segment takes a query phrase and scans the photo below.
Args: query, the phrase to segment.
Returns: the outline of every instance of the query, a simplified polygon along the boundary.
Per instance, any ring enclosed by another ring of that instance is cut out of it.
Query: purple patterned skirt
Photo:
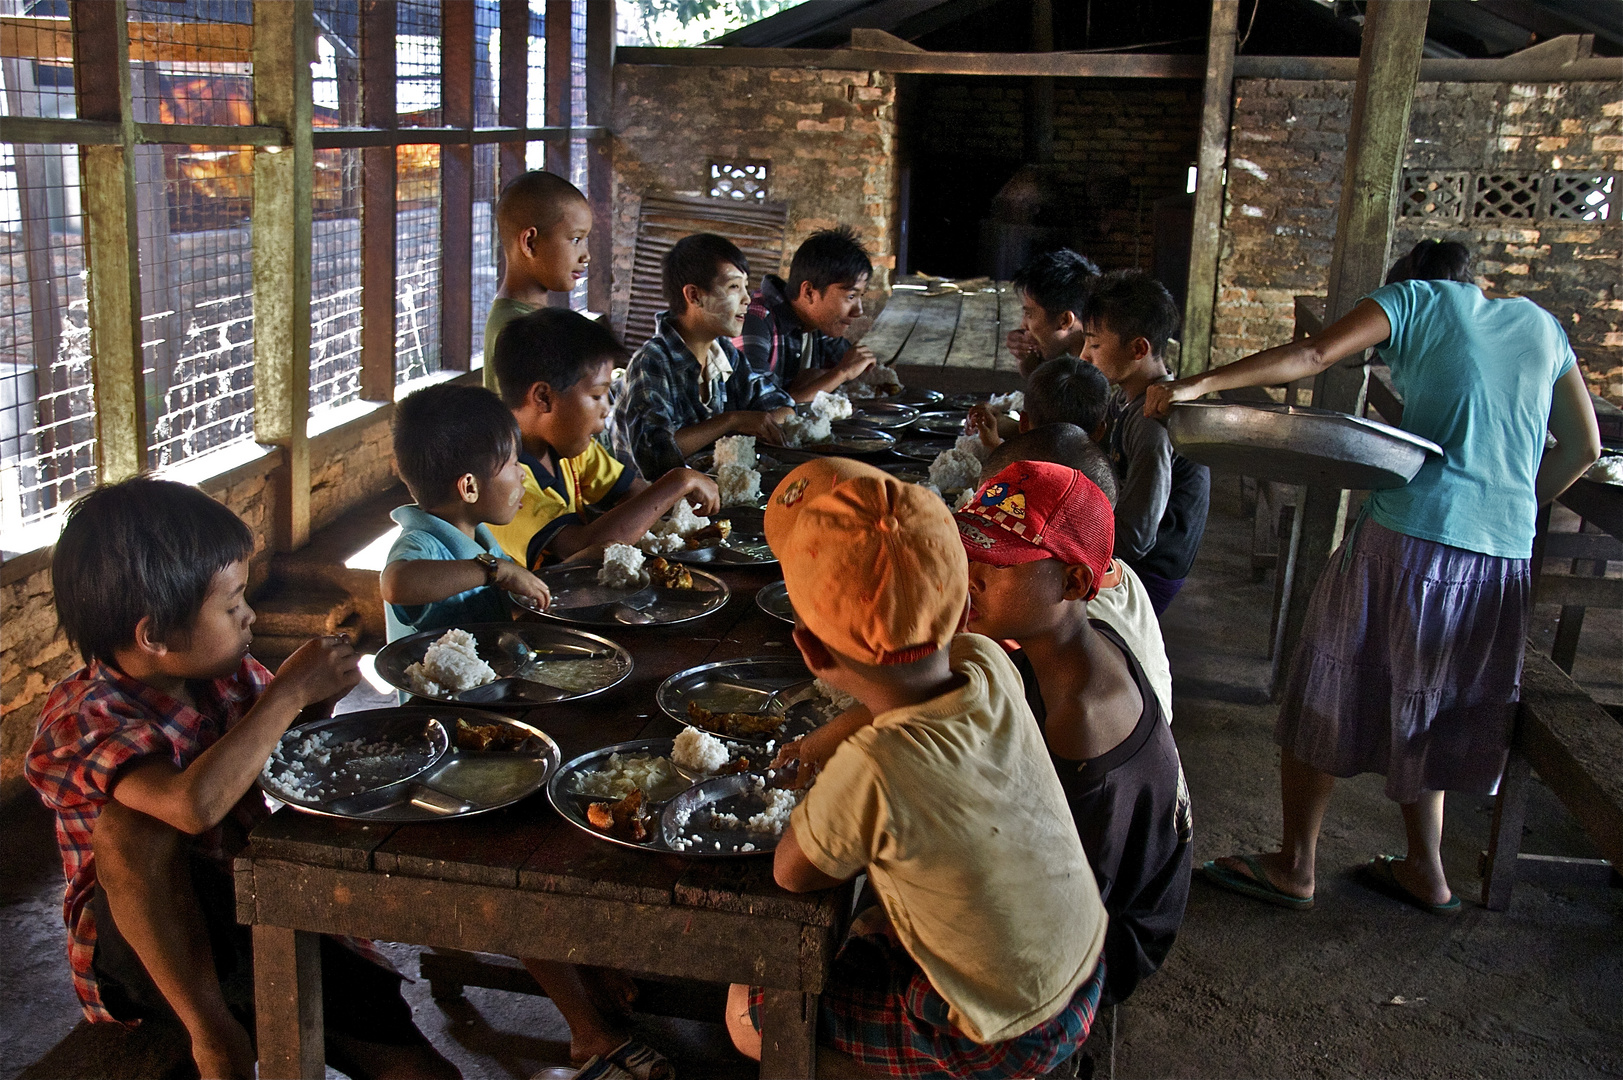
[[[1309,766],[1341,778],[1371,771],[1386,776],[1385,795],[1400,803],[1414,802],[1424,790],[1448,790],[1479,794],[1494,793],[1504,767],[1519,689],[1531,608],[1531,560],[1494,557],[1400,534],[1365,519],[1350,540],[1351,554],[1338,550],[1316,586],[1287,680],[1275,734],[1276,742]]]

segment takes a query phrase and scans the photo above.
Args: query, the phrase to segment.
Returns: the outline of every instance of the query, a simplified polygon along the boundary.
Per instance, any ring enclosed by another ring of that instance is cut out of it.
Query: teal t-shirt
[[[408,559],[465,560],[486,552],[503,559],[508,558],[487,526],[482,524],[476,527],[476,539],[468,537],[452,524],[413,505],[405,505],[391,511],[391,517],[404,528],[391,547],[387,562]],[[433,603],[409,606],[385,603],[388,641],[393,641],[417,632],[433,629],[464,628],[471,624],[504,621],[510,616],[501,590],[484,585]]]
[[[1445,281],[1409,281],[1384,286],[1369,295],[1385,312],[1392,326],[1391,337],[1376,349],[1390,367],[1393,384],[1404,400],[1403,429],[1439,444],[1444,458],[1429,460],[1407,486],[1371,493],[1368,512],[1380,525],[1403,534],[1493,556],[1523,559],[1531,557],[1537,508],[1534,482],[1543,453],[1554,384],[1577,363],[1562,327],[1553,316],[1525,298],[1488,299],[1476,285]]]

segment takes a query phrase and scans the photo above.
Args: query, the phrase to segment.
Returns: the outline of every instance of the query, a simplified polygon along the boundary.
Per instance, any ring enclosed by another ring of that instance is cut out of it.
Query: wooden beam
[[[29,144],[120,145],[123,137],[119,122],[100,120],[7,116],[0,119],[0,141]],[[117,102],[116,91],[110,100]]]
[[[1371,0],[1366,11],[1331,265],[1324,323],[1334,323],[1383,280],[1394,220],[1399,174],[1408,139],[1409,121],[1424,40],[1430,0]],[[1297,511],[1300,539],[1293,538],[1295,566],[1282,629],[1281,656],[1293,655],[1316,583],[1342,537],[1348,505],[1348,492],[1325,488],[1308,488]],[[1321,373],[1315,381],[1313,405],[1362,416],[1366,396],[1367,368],[1361,355]]]
[[[132,118],[127,10],[125,1],[78,0],[71,9],[77,111],[81,117],[114,125],[120,134],[116,144],[80,147],[80,191],[88,281],[87,298],[95,405],[97,471],[99,482],[116,482],[146,470],[148,430],[144,389],[137,220],[133,160],[134,127]]]
[[[591,267],[587,277],[587,305],[590,310],[607,314],[610,308],[612,291],[613,237],[612,192],[612,141],[600,140],[587,146],[587,196],[592,213],[593,227],[587,241]],[[588,0],[586,7],[585,101],[587,111],[585,122],[595,126],[607,126],[612,108],[615,41],[615,0]]]
[[[570,129],[575,121],[585,119],[572,114],[572,3],[568,0],[547,0],[545,10],[545,71],[544,118],[546,127]],[[545,169],[565,178],[570,177],[570,145],[567,137],[547,144],[545,156]]]
[[[313,52],[314,11],[311,0],[254,0],[254,54],[256,122],[283,128],[292,134],[292,146],[259,148],[254,155],[252,228],[254,316],[255,439],[285,448],[286,461],[273,478],[277,492],[270,530],[274,551],[293,551],[307,543],[310,530],[310,462],[308,436],[311,316],[311,246],[313,173],[311,60]]]
[[[1584,42],[1590,35],[1565,35],[1542,42],[1507,57],[1488,59],[1428,58],[1421,61],[1418,78],[1422,82],[1518,82],[1617,81],[1621,75],[1617,58],[1592,57]],[[1352,81],[1357,77],[1358,60],[1344,57],[1299,57],[1243,56],[1236,59],[1236,77],[1249,78]]]
[[[393,401],[395,385],[395,320],[397,197],[397,155],[392,144],[364,148],[362,166],[362,312],[360,398],[372,401]],[[362,122],[394,139],[398,122],[396,99],[396,43],[397,5],[395,0],[365,0],[361,9],[362,67]]]
[[[727,47],[666,48],[650,47],[625,47],[616,51],[619,63],[676,66],[764,67],[867,71],[878,70],[897,73],[963,75],[1199,79],[1204,67],[1197,56],[1150,54],[1059,52],[1042,53],[894,52],[863,49],[790,49]]]
[[[501,48],[498,62],[499,74],[498,122],[505,129],[528,129],[528,49],[530,12],[528,0],[500,0],[500,14]],[[526,170],[526,137],[515,137],[501,142],[498,163],[498,190],[504,188]]]
[[[1224,179],[1232,102],[1232,89],[1239,0],[1213,0],[1210,19],[1191,247],[1178,375],[1188,376],[1210,368],[1210,348],[1220,256]]]
[[[607,128],[595,126],[577,127],[570,129],[549,127],[535,128],[475,128],[411,127],[408,137],[401,138],[392,130],[378,130],[366,128],[346,129],[317,129],[314,134],[314,146],[319,149],[340,148],[361,148],[405,143],[449,145],[522,144],[532,141],[567,142],[571,135],[585,137],[589,140],[605,138],[609,133]]]
[[[473,149],[469,143],[441,145],[440,255],[440,367],[445,370],[467,371],[471,363],[471,294]],[[474,5],[463,0],[441,0],[441,36],[442,122],[447,128],[469,130],[473,127],[474,36],[475,32]]]

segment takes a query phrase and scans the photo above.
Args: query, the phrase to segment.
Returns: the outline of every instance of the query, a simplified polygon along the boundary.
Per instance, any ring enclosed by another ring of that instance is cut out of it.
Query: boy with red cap
[[[1184,914],[1191,872],[1192,821],[1179,755],[1149,678],[1122,638],[1106,622],[1088,619],[1087,604],[1110,569],[1115,525],[1105,494],[1080,471],[1044,461],[1019,461],[997,473],[956,516],[962,544],[969,557],[970,631],[1019,643],[1028,700],[1040,724],[1110,920],[1105,942],[1107,1003],[1124,1001],[1141,979],[1157,970],[1168,954]]]
[[[774,879],[792,892],[828,888],[865,871],[877,900],[859,912],[819,999],[820,1042],[884,1075],[1022,1078],[1045,1073],[1072,1055],[1091,1027],[1104,975],[1105,917],[1096,886],[1013,665],[994,641],[959,633],[966,605],[967,569],[950,513],[934,494],[854,461],[821,458],[798,467],[777,487],[765,512],[765,534],[780,562],[798,620],[793,637],[811,671],[861,704],[785,751],[821,776],[792,816],[775,854]],[[741,1052],[759,1058],[758,993],[737,985],[729,996],[728,1027]]]

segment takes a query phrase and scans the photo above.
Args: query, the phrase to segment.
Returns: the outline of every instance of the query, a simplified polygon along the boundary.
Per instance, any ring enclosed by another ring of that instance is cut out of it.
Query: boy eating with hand
[[[774,878],[783,888],[801,892],[829,888],[865,871],[877,900],[858,914],[819,1000],[819,1037],[827,1046],[884,1075],[1026,1077],[1045,1073],[1074,1052],[1091,1027],[1103,978],[1104,912],[1059,784],[1011,663],[994,641],[960,633],[967,593],[966,565],[951,514],[934,494],[855,461],[824,457],[799,466],[779,484],[766,509],[765,528],[799,617],[793,637],[811,671],[861,705],[784,751],[821,775],[792,815],[774,855]],[[760,1058],[759,992],[735,985],[729,995],[727,1026],[742,1053]]]
[[[1179,756],[1150,680],[1122,638],[1106,622],[1090,619],[1087,606],[1110,567],[1114,523],[1106,495],[1079,471],[1046,462],[1022,461],[1004,468],[955,516],[969,562],[970,631],[1019,643],[1028,699],[1041,727],[1110,920],[1105,939],[1106,1003],[1120,1002],[1165,960],[1183,918],[1191,873],[1192,819]]]
[[[1021,434],[1049,424],[1068,424],[1077,426],[1098,442],[1105,437],[1110,388],[1102,374],[1090,364],[1070,356],[1062,356],[1042,363],[1031,372],[1023,396],[1023,407],[1014,431]],[[1006,439],[997,416],[985,403],[970,409],[967,422],[968,429],[979,434],[982,442],[990,451],[995,449]]]
[[[249,928],[237,926],[232,858],[269,810],[254,782],[285,732],[307,707],[324,715],[359,681],[357,655],[343,636],[308,641],[273,676],[248,654],[254,614],[244,599],[254,538],[242,520],[197,489],[173,482],[139,478],[98,488],[74,503],[53,555],[52,580],[59,622],[87,665],[53,688],[25,763],[27,778],[54,812],[67,886],[63,909],[74,985],[87,1020],[133,1024],[145,1019],[178,1019],[190,1036],[192,1057],[202,1078],[253,1077],[251,967]],[[321,943],[327,1060],[351,1076],[457,1077],[456,1068],[437,1054],[414,1025],[396,973],[325,937]]]
[[[700,233],[683,238],[664,256],[661,279],[669,309],[656,315],[656,334],[637,351],[626,370],[624,388],[614,405],[611,426],[616,454],[633,460],[644,477],[658,477],[685,465],[686,458],[727,435],[752,435],[766,443],[782,445],[784,438],[778,422],[793,414],[793,402],[769,373],[758,371],[741,357],[731,340],[741,331],[749,299],[748,262],[736,245],[717,234]]]
[[[492,525],[490,530],[510,558],[532,569],[567,558],[592,556],[613,543],[634,544],[681,499],[688,499],[702,516],[713,514],[720,505],[715,480],[687,467],[672,469],[651,484],[634,474],[593,438],[606,427],[612,369],[624,353],[607,328],[569,309],[547,308],[511,320],[498,337],[493,364],[503,401],[517,421],[521,443],[518,459],[524,494],[517,514],[509,523]]]
[[[1022,314],[1019,328],[1006,335],[1006,346],[1017,361],[1020,374],[1028,378],[1040,364],[1067,355],[1080,358],[1084,342],[1082,311],[1087,295],[1100,276],[1099,268],[1089,259],[1069,249],[1061,249],[1036,257],[1016,274],[1010,284],[1021,296]]]
[[[502,593],[508,590],[547,606],[551,595],[543,582],[505,554],[488,526],[508,524],[517,513],[524,490],[518,459],[520,436],[512,413],[487,389],[444,383],[411,394],[396,405],[392,434],[396,468],[415,502],[390,512],[403,531],[392,545],[380,580],[390,641],[421,631],[509,619],[511,613]]]
[[[849,325],[862,315],[862,301],[872,273],[870,256],[849,226],[815,232],[800,245],[792,259],[788,281],[772,273],[764,276],[761,288],[752,298],[737,346],[755,369],[770,373],[797,403],[810,402],[819,391],[831,392],[861,375],[876,362],[871,351],[842,337]]]
[[[1173,378],[1162,357],[1182,318],[1165,286],[1142,272],[1114,271],[1102,279],[1089,296],[1083,310],[1086,341],[1083,358],[1097,366],[1115,389],[1111,404],[1112,418],[1108,449],[1119,478],[1115,546],[1118,556],[1132,568],[1149,591],[1156,616],[1162,615],[1179,592],[1198,552],[1206,524],[1210,493],[1210,469],[1175,453],[1164,422],[1143,415],[1147,387]]]
[[[483,341],[484,385],[494,391],[497,387],[493,364],[495,344],[503,327],[513,319],[549,304],[549,293],[567,295],[586,273],[589,260],[587,241],[592,225],[591,207],[583,194],[566,179],[542,170],[531,170],[514,179],[501,191],[494,213],[505,260],[504,274],[485,324]]]

